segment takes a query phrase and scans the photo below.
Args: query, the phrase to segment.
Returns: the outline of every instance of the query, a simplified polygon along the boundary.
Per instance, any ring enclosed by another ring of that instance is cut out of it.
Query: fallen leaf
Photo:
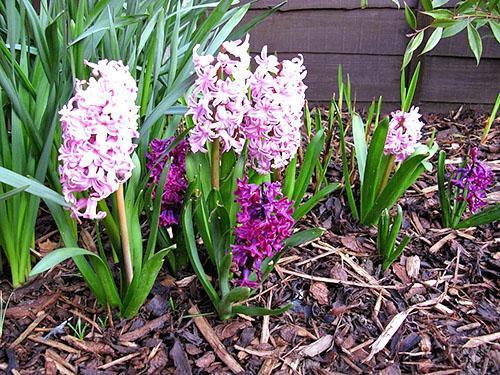
[[[329,304],[329,290],[325,283],[321,282],[315,282],[313,283],[312,283],[309,290],[312,296],[318,303],[322,305],[326,305]]]
[[[301,353],[303,355],[309,357],[313,357],[322,353],[330,348],[332,344],[334,339],[332,335],[325,335],[316,341],[302,348]]]

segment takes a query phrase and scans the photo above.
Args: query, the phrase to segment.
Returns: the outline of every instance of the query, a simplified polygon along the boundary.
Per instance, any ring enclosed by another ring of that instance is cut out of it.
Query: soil
[[[409,190],[400,202],[405,212],[404,232],[413,237],[400,259],[387,271],[383,272],[375,247],[376,229],[358,226],[351,218],[343,194],[334,193],[300,224],[305,227],[320,226],[328,230],[320,240],[289,251],[260,291],[252,300],[253,304],[277,307],[291,301],[293,307],[282,316],[266,318],[239,317],[223,322],[217,319],[201,287],[189,270],[172,276],[165,267],[157,281],[148,300],[135,319],[122,320],[102,309],[90,294],[71,260],[15,291],[8,307],[0,347],[0,373],[25,374],[227,374],[239,366],[248,374],[347,374],[376,373],[386,375],[401,374],[500,374],[500,313],[498,276],[500,272],[499,223],[459,231],[441,228],[435,173],[426,173]],[[437,128],[436,140],[448,153],[448,159],[458,161],[474,145],[479,145],[485,115],[460,110],[446,115],[425,115],[426,129]],[[40,220],[36,252],[43,254],[59,246],[59,238],[47,216]],[[480,147],[480,155],[499,174],[500,130],[493,126],[487,145]],[[341,166],[339,158],[332,163],[331,179],[341,179]],[[12,289],[4,277],[0,284],[4,300]],[[498,187],[488,197],[490,202],[498,202]],[[75,328],[79,318],[84,329],[79,339]],[[204,315],[193,320],[193,303]]]

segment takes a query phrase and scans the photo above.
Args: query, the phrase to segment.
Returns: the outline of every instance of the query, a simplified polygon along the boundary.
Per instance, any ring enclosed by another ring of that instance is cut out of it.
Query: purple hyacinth
[[[494,175],[490,168],[478,159],[478,147],[472,149],[470,156],[470,161],[462,168],[453,169],[452,173],[453,177],[451,181],[454,186],[458,188],[461,192],[465,192],[465,198],[461,193],[459,196],[466,201],[469,209],[473,214],[475,212],[480,208],[486,205],[485,199],[487,190],[494,182]]]
[[[174,136],[167,139],[153,139],[150,145],[150,151],[146,154],[147,160],[147,168],[151,170],[150,177],[152,182],[155,186],[159,183],[162,172],[169,159],[172,160],[166,180],[164,190],[162,197],[161,210],[159,225],[163,227],[167,227],[178,223],[179,212],[188,183],[186,178],[185,161],[188,144],[184,140],[178,143],[172,150],[165,154],[166,151],[174,140]],[[153,199],[155,195],[155,189],[153,189]]]
[[[292,202],[282,195],[279,182],[260,185],[250,184],[245,179],[238,181],[236,193],[236,202],[241,206],[237,216],[238,225],[235,229],[235,244],[231,246],[233,254],[233,262],[241,273],[241,279],[235,282],[239,285],[253,288],[258,286],[258,282],[249,279],[253,272],[259,279],[261,275],[260,267],[263,260],[273,256],[284,248],[284,240],[291,235],[293,226],[295,222],[292,216],[293,212]]]

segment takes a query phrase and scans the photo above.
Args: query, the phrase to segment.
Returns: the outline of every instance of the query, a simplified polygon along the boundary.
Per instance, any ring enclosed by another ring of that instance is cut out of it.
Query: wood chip
[[[80,353],[79,351],[69,346],[56,341],[50,339],[46,340],[45,341],[42,337],[36,336],[29,336],[28,339],[35,342],[48,346],[64,351],[69,353],[76,354]]]
[[[329,290],[325,283],[323,282],[313,282],[310,287],[309,291],[313,298],[321,305],[328,305],[329,303]]]
[[[469,339],[463,346],[463,348],[474,348],[485,344],[489,344],[494,342],[500,339],[500,332],[496,332],[491,334],[474,337]]]
[[[436,253],[449,241],[456,238],[456,234],[454,233],[449,233],[449,234],[442,238],[432,246],[431,247],[429,250],[430,253]]]
[[[40,311],[36,319],[26,328],[24,332],[23,331],[19,337],[9,346],[12,348],[16,347],[18,345],[27,338],[32,331],[46,318],[48,314],[42,311]]]
[[[120,336],[120,341],[134,341],[142,337],[146,336],[150,332],[162,328],[165,323],[169,320],[170,317],[167,313],[147,323],[143,326],[133,331],[124,334]]]
[[[141,354],[140,352],[136,352],[138,353],[133,353],[120,358],[111,362],[110,362],[98,367],[98,369],[100,369],[104,370],[112,367],[119,364],[126,362],[131,359]]]
[[[76,374],[77,372],[77,368],[71,364],[54,351],[50,349],[47,349],[44,356],[48,357],[56,363],[56,365],[61,373],[72,374]]]
[[[196,305],[192,305],[188,312],[191,315],[194,322],[204,337],[213,349],[215,353],[229,368],[232,372],[237,374],[245,371],[238,362],[228,353],[226,349],[222,343],[218,338],[215,332],[206,319],[206,318],[200,315],[201,314],[199,310]]]
[[[325,335],[316,341],[302,348],[301,353],[303,355],[309,357],[313,357],[322,353],[330,348],[332,344],[334,339],[333,335]]]

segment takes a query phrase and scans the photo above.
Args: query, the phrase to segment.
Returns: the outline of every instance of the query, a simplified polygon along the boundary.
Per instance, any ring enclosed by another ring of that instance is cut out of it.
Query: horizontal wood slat
[[[280,11],[287,11],[309,9],[348,9],[346,10],[360,9],[360,0],[288,0],[287,4],[282,7]],[[390,0],[368,0],[369,8],[388,8],[397,9],[397,6]],[[268,9],[282,2],[282,0],[258,0],[252,7],[255,9]],[[419,0],[406,0],[406,3],[411,7],[415,7]],[[403,4],[402,0],[399,2]]]

